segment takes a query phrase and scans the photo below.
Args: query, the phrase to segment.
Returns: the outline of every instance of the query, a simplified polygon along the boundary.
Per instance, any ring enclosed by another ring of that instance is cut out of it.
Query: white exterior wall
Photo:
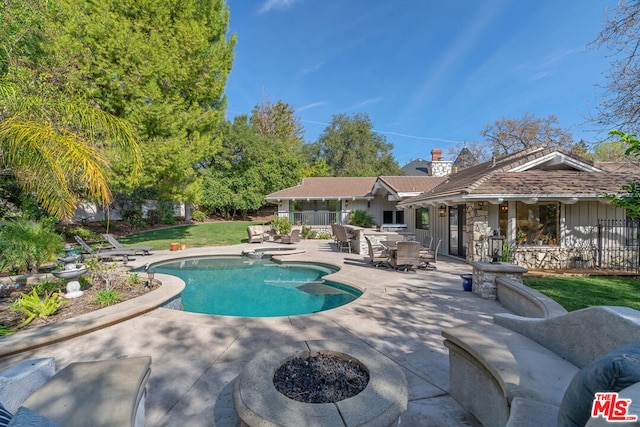
[[[616,219],[625,220],[625,210],[612,205],[596,201],[589,202],[579,202],[573,205],[561,205],[561,241],[564,246],[576,246],[578,247],[596,243],[597,223],[598,220],[612,220]],[[566,218],[563,225],[562,218]]]
[[[85,221],[92,222],[96,222],[106,220],[108,215],[110,221],[122,220],[119,209],[110,209],[108,212],[102,209],[102,207],[94,203],[82,203],[78,205],[70,222],[73,223],[80,223]],[[141,208],[142,210],[143,218],[146,217],[148,211],[155,208],[157,202],[150,200],[145,203]],[[185,207],[184,203],[174,203],[174,215],[185,217]]]
[[[428,230],[416,229],[416,217],[414,208],[409,209],[405,209],[405,221],[408,227],[407,230],[416,234],[416,240],[424,244],[428,242],[430,237],[433,237],[432,250],[436,247],[438,241],[442,240],[438,253],[443,254],[449,254],[448,223],[448,216],[443,217],[439,217],[438,207],[434,206],[429,206],[429,213],[430,229]]]

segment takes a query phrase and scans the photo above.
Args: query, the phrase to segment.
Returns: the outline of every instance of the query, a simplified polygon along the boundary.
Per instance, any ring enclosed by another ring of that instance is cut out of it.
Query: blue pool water
[[[338,271],[335,267],[309,263],[276,263],[270,258],[251,258],[239,256],[225,257],[218,256],[183,259],[155,264],[151,268],[154,272],[173,275],[185,280],[186,286],[181,295],[181,303],[183,311],[220,315],[258,317],[286,316],[313,313],[341,306],[358,298],[363,293],[351,287],[323,280],[323,276]]]

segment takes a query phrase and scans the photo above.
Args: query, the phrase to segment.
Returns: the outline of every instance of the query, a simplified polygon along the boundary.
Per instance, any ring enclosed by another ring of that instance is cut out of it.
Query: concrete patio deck
[[[443,328],[481,319],[491,321],[493,313],[508,311],[496,301],[484,300],[472,293],[463,291],[459,274],[472,272],[464,262],[448,257],[439,257],[436,270],[405,273],[371,267],[361,255],[337,252],[329,241],[301,241],[296,247],[304,249],[305,253],[286,255],[287,259],[329,263],[342,267],[336,275],[365,290],[363,296],[346,306],[316,314],[271,318],[241,318],[205,315],[158,308],[134,318],[75,338],[1,359],[0,370],[27,358],[55,356],[57,371],[72,362],[147,355],[152,357],[152,371],[148,386],[146,417],[146,426],[211,426],[228,427],[240,425],[232,403],[233,384],[243,366],[263,349],[295,341],[328,339],[348,341],[365,345],[387,356],[399,365],[407,376],[409,387],[409,405],[401,420],[402,426],[478,426],[478,422],[449,396],[448,354],[439,331]],[[176,252],[157,251],[151,256],[138,256],[132,265],[139,266],[164,259],[196,255],[239,254],[244,250],[278,245],[264,243],[188,250]]]

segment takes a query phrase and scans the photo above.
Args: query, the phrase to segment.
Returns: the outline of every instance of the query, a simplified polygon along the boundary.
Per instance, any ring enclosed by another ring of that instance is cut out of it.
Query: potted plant
[[[276,236],[287,234],[292,230],[292,224],[287,217],[277,217],[272,220],[270,224]]]
[[[523,231],[519,230],[518,230],[516,234],[516,242],[517,240],[518,244],[522,244],[526,242],[527,236]]]

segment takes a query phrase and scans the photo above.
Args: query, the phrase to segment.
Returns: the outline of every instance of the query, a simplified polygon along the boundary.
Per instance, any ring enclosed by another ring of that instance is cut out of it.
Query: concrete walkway
[[[407,377],[409,385],[409,405],[401,420],[401,426],[477,426],[477,421],[449,396],[448,353],[440,333],[442,328],[482,319],[491,321],[493,313],[506,311],[498,302],[481,299],[474,294],[463,291],[459,274],[472,272],[464,262],[448,257],[439,257],[437,270],[406,273],[370,267],[362,255],[335,252],[334,244],[327,241],[303,241],[295,246],[305,250],[302,254],[287,255],[287,259],[313,261],[334,264],[342,268],[332,279],[345,282],[365,290],[363,296],[349,305],[317,314],[272,318],[238,318],[197,314],[159,308],[129,320],[68,340],[5,358],[0,360],[0,370],[27,358],[55,356],[57,371],[72,362],[149,355],[153,359],[146,406],[146,426],[207,426],[234,427],[240,424],[233,408],[232,393],[234,381],[244,365],[263,349],[294,341],[326,339],[343,340],[366,345],[382,353],[400,365]],[[283,245],[267,244],[244,244],[236,246],[186,250],[177,252],[157,251],[151,256],[137,257],[134,266],[174,257],[209,254],[238,254],[247,249]]]

